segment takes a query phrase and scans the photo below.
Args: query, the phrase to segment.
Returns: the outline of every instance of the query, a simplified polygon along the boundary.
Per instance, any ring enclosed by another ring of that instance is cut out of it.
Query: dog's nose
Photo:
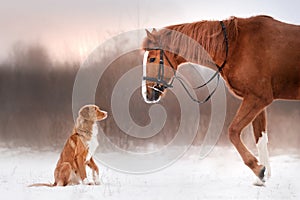
[[[105,111],[102,111],[101,109],[102,114],[104,115],[103,119],[106,119],[108,115],[109,114]]]

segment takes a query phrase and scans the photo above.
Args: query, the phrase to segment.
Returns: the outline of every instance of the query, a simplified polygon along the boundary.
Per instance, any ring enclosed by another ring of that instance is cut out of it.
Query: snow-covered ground
[[[59,156],[59,152],[39,152],[24,148],[12,149],[0,148],[0,199],[21,199],[66,200],[85,199],[90,200],[97,199],[136,200],[147,199],[151,200],[158,199],[166,200],[185,199],[189,200],[202,199],[300,199],[300,159],[299,154],[290,153],[286,155],[282,154],[271,157],[272,176],[263,188],[251,185],[255,179],[252,173],[242,162],[233,148],[225,148],[217,147],[213,151],[206,159],[199,160],[196,149],[192,149],[183,157],[172,165],[160,171],[149,174],[138,175],[126,174],[112,170],[98,163],[102,176],[103,185],[97,186],[86,186],[82,185],[74,186],[49,188],[47,187],[40,187],[30,188],[26,185],[39,182],[47,183],[53,182],[53,173],[57,160]]]

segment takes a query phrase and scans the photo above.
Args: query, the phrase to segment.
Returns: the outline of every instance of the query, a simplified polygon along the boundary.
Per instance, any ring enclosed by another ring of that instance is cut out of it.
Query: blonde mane
[[[166,50],[170,49],[173,53],[181,56],[190,62],[206,65],[213,63],[212,58],[216,58],[216,57],[225,59],[225,42],[224,37],[221,26],[219,21],[199,21],[201,22],[188,23],[168,26],[156,32],[151,32],[157,38],[157,42],[154,42],[148,38],[146,38],[143,44],[143,48],[158,46]],[[237,18],[233,17],[227,20],[223,20],[226,27],[226,31],[229,41],[235,41],[237,37],[238,33],[237,24]]]

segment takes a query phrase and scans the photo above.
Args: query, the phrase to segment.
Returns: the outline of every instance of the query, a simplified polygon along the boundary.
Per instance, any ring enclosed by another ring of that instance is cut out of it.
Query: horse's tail
[[[56,186],[55,182],[54,184],[48,183],[36,183],[34,184],[28,185],[28,187],[39,187],[43,186],[52,187]]]

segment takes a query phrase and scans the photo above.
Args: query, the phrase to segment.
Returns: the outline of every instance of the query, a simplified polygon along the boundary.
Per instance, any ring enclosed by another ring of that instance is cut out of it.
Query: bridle
[[[163,48],[159,47],[145,48],[146,51],[144,55],[143,66],[143,81],[149,81],[153,82],[157,84],[157,87],[150,87],[153,89],[157,91],[162,93],[164,89],[171,88],[173,87],[174,80],[177,79],[185,90],[189,97],[195,102],[201,104],[205,103],[212,97],[216,90],[218,86],[220,78],[220,73],[223,69],[227,61],[228,53],[228,38],[226,30],[226,27],[223,21],[220,21],[220,25],[221,25],[225,43],[225,58],[222,64],[220,65],[213,63],[218,69],[212,76],[208,81],[201,85],[193,88],[194,89],[199,89],[209,84],[216,76],[217,78],[217,83],[215,87],[212,91],[204,100],[200,101],[192,96],[187,87],[185,81],[181,77],[176,74],[176,71],[174,67],[170,61]],[[158,72],[157,77],[150,77],[146,76],[146,66],[148,55],[150,50],[159,50],[160,52],[159,68]],[[169,82],[169,83],[165,80],[164,75],[164,56],[172,69],[174,74],[172,78]]]

